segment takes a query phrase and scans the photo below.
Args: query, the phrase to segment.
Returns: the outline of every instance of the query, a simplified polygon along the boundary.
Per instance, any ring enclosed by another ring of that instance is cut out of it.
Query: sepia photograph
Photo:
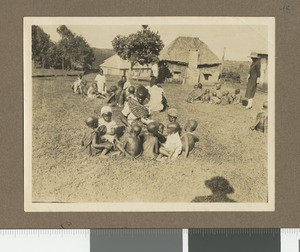
[[[25,17],[23,21],[24,67],[24,211],[49,212],[146,212],[231,211],[275,211],[275,18],[265,17]]]

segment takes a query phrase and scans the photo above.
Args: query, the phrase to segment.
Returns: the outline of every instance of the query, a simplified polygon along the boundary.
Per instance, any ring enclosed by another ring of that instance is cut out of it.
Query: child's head
[[[155,122],[151,122],[147,125],[147,129],[149,133],[153,134],[157,134],[159,128],[159,124]]]
[[[235,89],[235,94],[237,94],[235,95],[240,94],[240,89]]]
[[[226,96],[226,91],[223,91],[222,94],[222,96]]]
[[[98,131],[101,136],[106,134],[107,131],[107,127],[105,125],[101,125],[98,129]]]
[[[98,118],[92,116],[92,117],[87,118],[85,122],[88,127],[94,129],[96,129],[98,126]]]
[[[106,122],[110,122],[112,118],[112,111],[111,107],[107,106],[103,106],[105,107],[102,107],[101,111],[101,115]]]
[[[197,121],[195,120],[188,120],[187,123],[186,122],[184,129],[185,127],[185,131],[190,132],[191,132],[195,131],[198,125]]]
[[[81,80],[83,76],[81,72],[78,76]]]
[[[172,122],[167,125],[167,130],[168,134],[174,134],[178,132],[180,128],[179,124],[176,122]]]
[[[140,133],[142,128],[138,125],[136,124],[137,125],[133,125],[132,128],[132,133],[136,136],[138,136]]]
[[[143,104],[143,103],[147,97],[148,95],[148,90],[143,86],[141,85],[137,88],[136,93],[136,97],[139,103],[142,104]]]
[[[207,88],[205,91],[205,94],[209,94],[210,92],[209,88],[208,90]]]
[[[203,86],[202,83],[198,83],[197,86],[198,89],[202,89]]]
[[[135,87],[134,86],[130,86],[128,89],[128,93],[130,94],[134,94],[135,92]]]
[[[100,75],[103,75],[103,69],[101,67],[99,70]]]
[[[174,108],[170,108],[168,111],[168,118],[170,122],[176,122],[178,115],[178,113],[176,109]]]
[[[216,95],[216,92],[212,92],[212,96],[216,97],[217,93]]]
[[[124,84],[127,80],[127,78],[124,74],[121,78],[122,81],[124,81]]]
[[[221,84],[219,83],[217,84],[216,85],[216,90],[220,90],[221,88]]]
[[[81,83],[84,87],[85,86],[87,85],[87,81],[86,80],[82,80]]]

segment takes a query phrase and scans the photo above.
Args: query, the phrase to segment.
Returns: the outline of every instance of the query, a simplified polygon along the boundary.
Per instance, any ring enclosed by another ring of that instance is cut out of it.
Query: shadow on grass
[[[228,181],[228,180],[222,177],[218,176],[217,176],[205,181],[205,186],[211,190],[213,194],[206,196],[198,196],[193,199],[192,202],[236,202],[228,197],[227,194],[231,194],[235,192],[233,188]]]

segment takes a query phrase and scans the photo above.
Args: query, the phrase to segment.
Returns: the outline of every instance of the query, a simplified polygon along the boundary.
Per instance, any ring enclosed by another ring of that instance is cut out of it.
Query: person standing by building
[[[103,74],[103,71],[100,67],[100,71],[99,73],[96,77],[95,80],[97,84],[98,90],[98,92],[102,95],[106,95],[107,91],[106,82],[106,78]]]
[[[253,104],[253,98],[254,98],[257,86],[257,85],[260,81],[260,74],[261,76],[260,70],[261,66],[260,64],[260,60],[257,53],[256,52],[252,52],[250,55],[250,56],[252,60],[252,64],[251,64],[248,76],[248,80],[246,92],[244,97],[248,99],[248,105],[247,103],[246,109],[251,109]]]

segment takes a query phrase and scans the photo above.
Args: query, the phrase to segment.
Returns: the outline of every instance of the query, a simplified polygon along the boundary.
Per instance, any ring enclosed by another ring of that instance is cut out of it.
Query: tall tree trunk
[[[64,57],[62,57],[62,70],[64,70]]]

